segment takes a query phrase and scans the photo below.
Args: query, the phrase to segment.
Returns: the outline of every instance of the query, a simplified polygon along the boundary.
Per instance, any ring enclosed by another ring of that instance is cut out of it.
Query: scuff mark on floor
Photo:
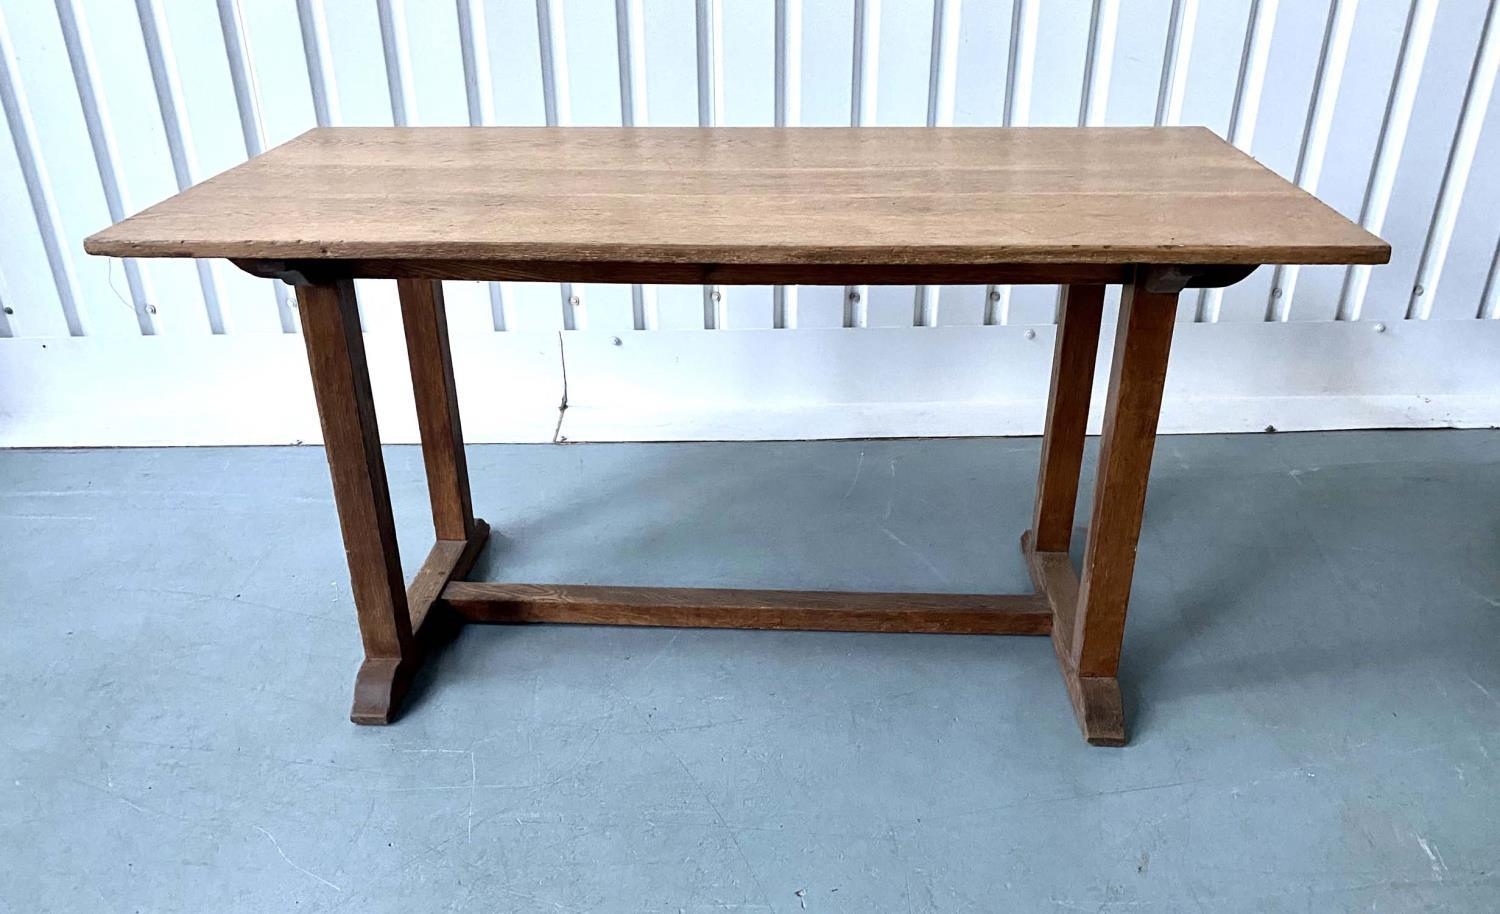
[[[1429,859],[1435,881],[1442,881],[1448,869],[1440,853],[1435,850],[1423,836],[1417,835],[1416,840]]]
[[[896,458],[892,457],[889,464],[890,486],[889,494],[884,514],[884,519],[889,520],[892,510],[896,493]]]
[[[253,827],[267,837],[280,857],[293,868],[342,894],[344,890],[339,886],[294,862],[285,854],[276,838],[266,829],[257,825]]]
[[[865,451],[861,449],[857,462],[855,471],[852,479],[846,491],[840,501],[846,501],[852,493],[857,485],[861,474],[865,456]]]
[[[471,748],[468,752],[471,768],[471,775],[467,813],[466,819],[467,823],[467,836],[469,843],[472,843],[473,822],[475,793],[477,788],[477,766],[474,752]]]
[[[915,555],[919,561],[941,581],[947,583],[947,577],[923,552],[908,544],[883,524],[879,524],[879,529],[889,538]]]
[[[1500,706],[1500,700],[1484,686],[1470,676],[1466,674],[1465,678],[1490,700],[1498,706]]]

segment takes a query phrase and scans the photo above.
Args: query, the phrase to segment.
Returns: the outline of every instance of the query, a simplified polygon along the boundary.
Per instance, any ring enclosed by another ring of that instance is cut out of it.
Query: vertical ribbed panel
[[[616,0],[615,8],[618,70],[620,85],[621,125],[629,127],[649,125],[649,113],[645,56],[644,13],[641,0]],[[654,329],[657,321],[654,289],[637,284],[631,287],[632,324],[635,330]]]
[[[1033,76],[1034,78],[1041,0],[1015,0],[1012,13],[1006,81],[1001,123],[1005,126],[1029,126]],[[1011,286],[1005,285],[991,285],[986,290],[984,323],[988,325],[1002,325],[1010,323]]]
[[[0,104],[3,108],[32,210],[31,215],[45,252],[67,333],[72,336],[84,336],[85,329],[79,314],[77,283],[60,226],[60,219],[43,151],[39,148],[31,105],[19,71],[18,62],[3,10],[0,10]]]
[[[719,125],[724,105],[723,71],[722,50],[723,44],[722,25],[723,19],[722,0],[696,0],[695,13],[695,48],[698,125],[703,128]],[[724,291],[714,286],[704,286],[702,291],[703,301],[703,327],[710,330],[724,326]]]
[[[1430,316],[1462,201],[1478,148],[1482,128],[1490,103],[1500,64],[1500,0],[1491,0],[1486,16],[1479,47],[1465,94],[1460,116],[1451,147],[1406,316],[1410,318],[1426,319]]]
[[[461,61],[464,77],[466,106],[469,125],[474,126],[488,126],[495,122],[494,87],[489,45],[489,37],[484,0],[455,0]],[[507,288],[505,283],[492,282],[487,284],[492,326],[495,331],[505,331],[509,325]]]
[[[190,123],[186,115],[180,74],[173,49],[171,35],[158,0],[136,0],[136,5],[173,171],[179,190],[186,190],[199,179],[193,146]],[[213,334],[223,334],[225,329],[217,282],[210,262],[195,261],[210,330]]]
[[[297,0],[297,10],[304,54],[317,125],[330,126],[339,124],[342,120],[337,91],[336,77],[332,68],[332,53],[330,44],[325,0]]]
[[[1105,123],[1119,14],[1119,0],[1094,0],[1089,31],[1088,45],[1085,57],[1084,87],[1080,105],[1079,126],[1097,126]]]
[[[1396,183],[1398,169],[1414,110],[1418,89],[1432,37],[1439,0],[1414,0],[1404,31],[1386,107],[1360,215],[1361,224],[1376,235],[1383,231]],[[1360,265],[1350,269],[1340,296],[1337,317],[1342,320],[1358,320],[1361,315],[1373,267]]]
[[[934,0],[932,34],[929,64],[926,125],[930,127],[947,127],[953,124],[955,106],[961,0]],[[914,292],[913,325],[919,327],[938,326],[941,287],[937,285],[918,285]]]
[[[1163,59],[1154,124],[1158,126],[1169,126],[1181,123],[1182,109],[1186,93],[1193,41],[1197,22],[1198,0],[1173,0],[1169,22],[1167,44]]]
[[[571,109],[566,34],[562,0],[536,0],[536,11],[545,121],[548,126],[568,126],[571,121]],[[581,298],[570,283],[560,283],[559,288],[561,299],[562,330],[584,329],[580,324]]]
[[[418,121],[414,110],[415,96],[411,79],[411,57],[406,29],[404,0],[376,0],[392,123],[396,126],[407,126]]]
[[[1333,0],[1326,28],[1305,129],[1303,133],[1294,179],[1298,186],[1316,195],[1331,136],[1334,112],[1346,66],[1358,0]],[[1300,268],[1296,265],[1277,266],[1273,274],[1272,287],[1266,310],[1266,320],[1289,321]]]
[[[774,81],[774,125],[780,127],[795,127],[801,125],[802,71],[802,0],[775,0]],[[795,329],[798,325],[798,299],[796,286],[774,286],[772,304],[772,327],[779,329]]]
[[[217,0],[217,10],[246,156],[258,155],[265,147],[265,135],[260,108],[260,95],[256,82],[253,60],[247,42],[240,0]],[[286,333],[295,332],[297,327],[296,317],[287,288],[282,282],[271,282],[271,286],[282,331]]]
[[[217,107],[249,157],[304,126],[352,123],[571,123],[613,123],[638,127],[661,123],[797,126],[803,123],[896,124],[1084,125],[1205,123],[1378,233],[1402,240],[1391,268],[1354,267],[1338,275],[1282,266],[1227,318],[1252,319],[1279,321],[1315,315],[1429,318],[1500,317],[1500,244],[1478,213],[1491,204],[1484,179],[1499,140],[1486,134],[1500,61],[1498,2],[1413,0],[1392,11],[1371,0],[1329,0],[1315,12],[1280,0],[1051,3],[1016,0],[996,8],[976,0],[855,0],[837,8],[808,0],[771,0],[761,13],[711,0],[670,6],[641,0],[532,0],[528,3],[287,0],[279,12],[248,0],[216,0],[205,17],[163,0],[134,0],[120,11],[88,0],[55,0],[51,25],[18,3],[0,13],[0,98],[13,157],[0,227],[0,266],[15,313],[0,316],[0,335],[247,331],[237,315],[270,303],[238,302],[252,288],[208,263],[174,267],[128,261],[111,266],[105,285],[79,257],[76,240],[101,218],[120,219],[175,188],[185,188],[223,167],[225,122],[208,116]],[[614,292],[600,286],[492,283],[487,287],[493,329],[585,328],[591,296],[596,327],[727,326],[784,327],[872,324],[870,288],[844,288],[842,310],[811,292],[780,286],[768,295],[709,286],[680,301],[647,285]],[[1012,289],[994,284],[986,288],[915,286],[909,324],[924,327],[1011,321]],[[876,290],[873,322],[884,326],[907,322],[905,291]],[[1193,307],[1199,321],[1219,320],[1224,293],[1207,289]],[[287,288],[274,286],[281,330],[294,332],[297,318]],[[1015,297],[1016,321],[1046,320],[1033,294]],[[53,110],[78,120],[71,149],[52,148],[71,134],[53,128]],[[67,55],[63,80],[35,49],[53,46]],[[1385,110],[1379,129],[1349,114]],[[560,290],[560,310],[533,307],[540,292],[551,302]],[[570,56],[567,15],[577,17]]]
[[[1230,118],[1227,138],[1237,147],[1250,154],[1257,123],[1270,55],[1279,0],[1252,0]],[[1224,294],[1223,289],[1208,289],[1202,291],[1196,316],[1198,321],[1216,322],[1219,318]]]
[[[74,0],[57,0],[57,13],[105,202],[111,219],[118,221],[138,209],[127,198],[119,173],[119,161],[114,132],[87,25]],[[152,303],[153,291],[138,262],[132,259],[124,259],[123,270],[138,328],[142,335],[154,335],[158,330]]]

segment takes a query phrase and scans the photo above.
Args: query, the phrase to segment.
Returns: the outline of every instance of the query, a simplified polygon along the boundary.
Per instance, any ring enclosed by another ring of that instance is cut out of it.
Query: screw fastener
[[[1414,286],[1413,293],[1416,296],[1421,296],[1425,294],[1425,289],[1423,285],[1419,284]]]
[[[571,306],[578,307],[581,303],[581,298],[577,295],[573,295],[569,297],[568,302]]]
[[[615,336],[610,339],[613,346],[622,346],[622,341],[619,336]]]
[[[722,294],[719,290],[715,290],[710,293],[710,297],[712,301],[716,302],[720,302],[722,299]]]
[[[1027,329],[1024,333],[1025,339],[1030,340],[1035,339],[1036,335],[1036,331],[1033,329]]]
[[[1377,333],[1381,333],[1385,332],[1387,328],[1385,324],[1377,322],[1373,327],[1374,331]]]
[[[860,293],[856,292],[851,292],[849,295],[849,300],[854,303],[859,303],[861,299]]]

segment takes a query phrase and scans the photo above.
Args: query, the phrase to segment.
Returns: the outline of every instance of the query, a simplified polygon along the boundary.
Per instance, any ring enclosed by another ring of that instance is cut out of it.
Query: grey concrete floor
[[[1081,742],[1045,639],[562,627],[471,627],[434,662],[407,717],[391,728],[358,728],[345,721],[359,646],[323,456],[316,448],[0,452],[0,911],[1046,911],[1497,911],[1500,891],[1500,432],[1472,431],[1164,438],[1158,449],[1122,670],[1133,743],[1118,751]],[[742,444],[471,447],[476,506],[499,532],[481,573],[514,580],[962,591],[1026,587],[1015,540],[1027,521],[1039,443],[1019,439]],[[418,451],[387,450],[407,569],[419,564],[430,537]]]

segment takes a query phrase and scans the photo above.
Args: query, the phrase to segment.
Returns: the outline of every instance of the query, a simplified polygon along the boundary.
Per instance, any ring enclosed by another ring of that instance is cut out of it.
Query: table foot
[[[1116,677],[1080,677],[1074,672],[1063,670],[1063,676],[1078,724],[1086,741],[1094,746],[1119,747],[1127,745],[1120,688]]]
[[[483,520],[475,519],[469,540],[438,540],[406,591],[413,635],[408,650],[401,657],[367,656],[357,673],[350,719],[356,724],[373,725],[389,724],[397,718],[414,676],[426,658],[439,646],[448,641],[463,621],[441,600],[442,592],[449,583],[462,578],[472,567],[488,538],[490,528]]]
[[[1033,531],[1028,530],[1021,536],[1021,547],[1034,585],[1039,593],[1046,598],[1053,614],[1051,635],[1060,670],[1078,725],[1088,743],[1098,746],[1122,746],[1127,744],[1121,694],[1117,676],[1081,676],[1073,659],[1072,647],[1079,589],[1078,574],[1067,552],[1045,552],[1034,549]]]
[[[399,658],[365,658],[356,676],[353,705],[350,715],[351,722],[366,725],[382,725],[391,723],[409,686],[414,664]]]

